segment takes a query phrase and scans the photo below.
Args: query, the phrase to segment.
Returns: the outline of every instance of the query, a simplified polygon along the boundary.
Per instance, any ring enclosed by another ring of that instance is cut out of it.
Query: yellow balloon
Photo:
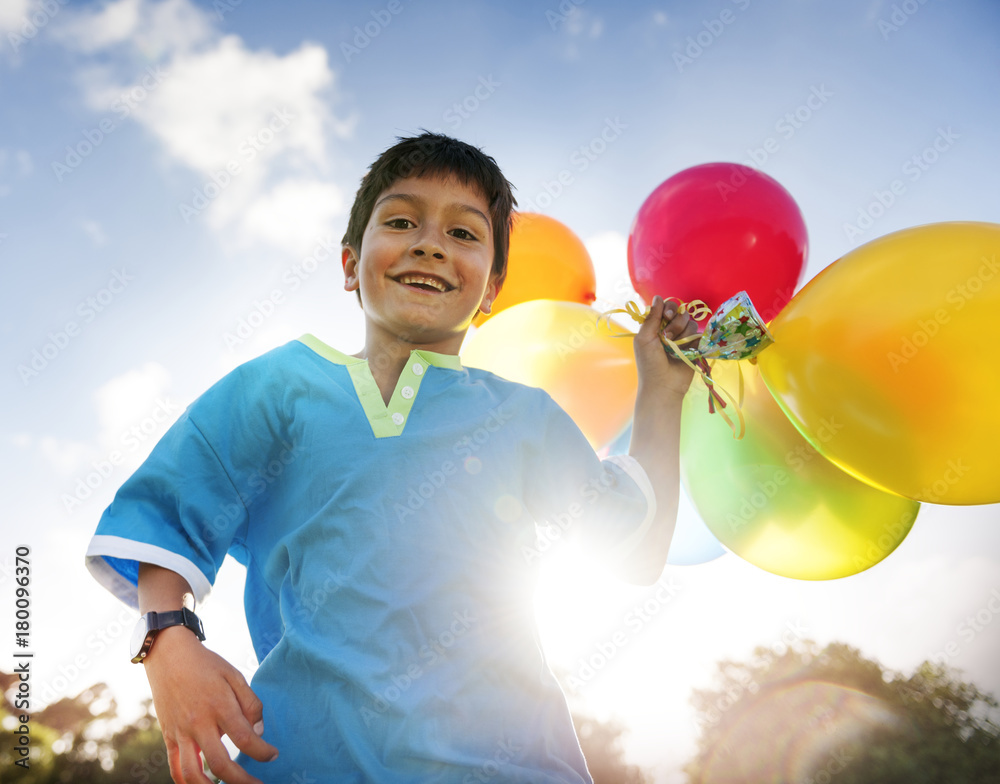
[[[510,238],[507,275],[499,295],[492,305],[492,315],[523,302],[539,299],[548,299],[589,304],[595,300],[596,278],[592,260],[583,242],[566,225],[551,217],[534,213],[516,213]],[[485,323],[491,316],[479,314],[476,324]]]
[[[920,226],[881,237],[850,252],[811,280],[768,326],[776,342],[758,356],[765,383],[797,428],[819,451],[846,471],[875,486],[912,499],[941,504],[986,504],[1000,501],[1000,419],[992,409],[1000,395],[1000,369],[993,332],[1000,314],[1000,224],[957,222]]]
[[[681,437],[681,474],[689,495],[706,525],[724,546],[747,561],[776,575],[805,580],[826,580],[849,576],[869,568],[889,555],[909,533],[919,510],[920,503],[881,491],[849,475],[819,454],[796,430],[765,387],[756,366],[747,361],[717,361],[712,369],[713,380],[735,396],[738,390],[740,369],[745,380],[742,412],[747,423],[744,438],[737,441],[721,417],[708,411],[707,390],[699,377],[684,398]]]
[[[628,423],[633,413],[637,384],[637,374],[631,338],[615,338],[604,324],[598,324],[599,313],[588,305],[554,300],[533,300],[510,307],[469,335],[462,352],[463,364],[488,370],[510,380],[542,388],[571,416],[595,448],[610,442]]]

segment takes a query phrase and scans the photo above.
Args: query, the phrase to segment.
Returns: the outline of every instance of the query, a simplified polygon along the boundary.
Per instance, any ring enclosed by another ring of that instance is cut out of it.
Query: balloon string
[[[679,359],[702,378],[709,392],[708,405],[710,413],[718,413],[731,429],[736,440],[742,439],[745,433],[745,420],[741,410],[744,396],[744,384],[742,371],[738,363],[738,400],[711,378],[712,367],[703,356],[692,362],[683,352],[681,345],[699,339],[701,335],[693,334],[675,341],[666,337],[663,332],[668,322],[665,317],[661,322],[658,334],[660,341]],[[624,308],[612,309],[601,314],[598,321],[606,320],[611,332],[611,315],[618,313],[626,314],[639,324],[644,323],[651,311],[651,307],[643,310],[633,301],[628,301]],[[702,300],[682,301],[675,297],[668,297],[664,300],[677,302],[679,314],[687,313],[693,318],[700,321],[712,314],[712,310]],[[735,414],[738,420],[737,426],[724,410],[728,406],[722,395],[734,404]],[[612,332],[613,337],[634,337],[634,333],[626,331],[619,333]]]

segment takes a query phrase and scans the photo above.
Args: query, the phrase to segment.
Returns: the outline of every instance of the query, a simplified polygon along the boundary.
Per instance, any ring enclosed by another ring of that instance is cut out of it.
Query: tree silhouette
[[[615,721],[601,722],[594,718],[577,711],[573,711],[573,720],[588,767],[595,784],[646,784],[648,780],[639,767],[630,765],[625,762],[620,743],[624,730],[621,724]]]
[[[589,712],[584,695],[572,685],[573,673],[565,669],[556,668],[552,671],[561,684],[566,695],[574,726],[590,773],[596,784],[647,784],[648,779],[640,767],[626,763],[622,746],[625,727],[617,720],[600,721]]]
[[[910,677],[887,669],[844,643],[831,643],[821,650],[814,642],[806,641],[780,651],[757,647],[748,662],[723,661],[718,664],[716,689],[696,690],[691,698],[702,726],[698,752],[685,768],[691,784],[713,784],[763,781],[779,783],[896,784],[1000,784],[1000,731],[997,700],[973,684],[963,681],[955,670],[925,661]]]

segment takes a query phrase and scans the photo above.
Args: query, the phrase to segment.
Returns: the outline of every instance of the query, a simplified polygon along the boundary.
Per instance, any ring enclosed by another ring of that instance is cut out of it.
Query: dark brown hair
[[[478,187],[488,203],[494,239],[493,273],[499,285],[503,283],[506,273],[513,210],[516,205],[511,186],[493,158],[474,146],[445,135],[425,131],[418,136],[399,138],[396,144],[384,151],[372,165],[362,180],[351,209],[348,226],[341,243],[360,253],[363,235],[379,195],[399,180],[414,177],[453,176],[464,185]]]

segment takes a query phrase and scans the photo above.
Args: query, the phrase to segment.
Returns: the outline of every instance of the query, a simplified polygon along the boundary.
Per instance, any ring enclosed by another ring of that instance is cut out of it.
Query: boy
[[[122,488],[102,518],[87,558],[95,577],[144,614],[134,644],[135,660],[144,662],[175,781],[206,784],[200,754],[227,784],[261,782],[473,782],[498,774],[503,782],[590,782],[565,700],[539,649],[531,601],[535,571],[521,550],[535,541],[535,520],[572,518],[572,530],[602,548],[633,581],[652,584],[663,569],[677,511],[679,410],[692,373],[666,356],[656,334],[663,317],[673,338],[694,332],[694,324],[657,300],[634,341],[640,378],[631,455],[600,462],[578,429],[544,392],[461,366],[457,353],[476,312],[488,312],[505,275],[513,196],[493,159],[455,139],[428,133],[401,141],[381,155],[361,183],[342,246],[346,290],[358,292],[366,322],[365,348],[350,357],[307,335],[239,367],[195,401]],[[251,689],[234,668],[201,644],[202,631],[184,595],[205,596],[227,551],[247,565],[245,609],[259,664]],[[225,733],[242,752],[233,762],[219,739]]]

